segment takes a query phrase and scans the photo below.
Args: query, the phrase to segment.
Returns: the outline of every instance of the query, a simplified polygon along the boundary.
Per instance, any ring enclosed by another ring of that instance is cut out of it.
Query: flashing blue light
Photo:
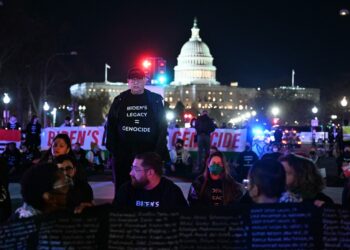
[[[256,127],[255,129],[254,127],[252,131],[255,136],[263,135],[263,131],[260,127]]]
[[[167,80],[165,76],[160,76],[159,75],[158,80],[160,84],[164,84]]]

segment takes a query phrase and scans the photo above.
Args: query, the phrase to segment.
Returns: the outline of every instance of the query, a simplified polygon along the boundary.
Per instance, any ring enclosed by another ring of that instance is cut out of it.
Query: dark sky
[[[83,63],[88,64],[92,70],[88,73],[76,72],[75,81],[87,80],[96,81],[104,79],[104,62],[112,66],[109,75],[110,81],[125,81],[127,69],[134,64],[144,55],[159,56],[167,60],[169,73],[173,79],[173,68],[177,63],[176,59],[182,46],[190,38],[193,19],[197,15],[201,38],[209,47],[214,58],[214,64],[217,68],[217,79],[224,84],[237,80],[242,87],[262,86],[269,87],[290,83],[292,68],[296,73],[296,83],[302,86],[327,88],[329,84],[346,79],[350,74],[350,16],[341,17],[338,12],[343,8],[350,8],[350,1],[327,0],[323,1],[285,1],[236,1],[231,0],[193,1],[153,1],[149,0],[139,1],[105,1],[101,0],[91,1],[75,1],[23,0],[25,12],[36,20],[50,26],[53,31],[57,30],[59,42],[59,49],[67,51],[76,50],[79,54],[75,64]],[[3,0],[5,9],[9,1]]]

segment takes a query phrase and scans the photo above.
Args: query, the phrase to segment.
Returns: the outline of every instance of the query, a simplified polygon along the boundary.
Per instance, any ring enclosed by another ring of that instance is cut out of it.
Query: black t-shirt
[[[131,182],[126,183],[122,186],[118,192],[115,202],[116,208],[130,208],[135,209],[146,208],[173,209],[184,208],[188,207],[187,203],[180,188],[170,180],[162,177],[159,184],[152,190],[138,189],[134,188],[131,184]]]
[[[218,179],[220,180],[211,180],[210,183],[210,198],[212,205],[212,206],[216,207],[219,206],[223,206],[223,198],[224,200],[223,191],[223,185],[222,180]]]
[[[156,136],[157,124],[154,118],[154,114],[152,112],[151,106],[148,102],[148,99],[146,93],[139,95],[134,95],[129,92],[121,106],[119,111],[118,120],[118,133],[120,136],[121,141],[126,147],[130,146],[140,150],[135,150],[141,152],[147,150],[153,150],[155,146],[156,140]],[[150,148],[143,148],[148,147]]]

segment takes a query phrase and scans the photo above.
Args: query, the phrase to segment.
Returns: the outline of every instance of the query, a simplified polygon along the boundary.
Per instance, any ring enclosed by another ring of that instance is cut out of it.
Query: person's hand
[[[74,212],[75,214],[79,214],[83,212],[82,211],[87,207],[91,207],[94,206],[93,202],[83,202],[78,205],[80,206],[75,207]]]

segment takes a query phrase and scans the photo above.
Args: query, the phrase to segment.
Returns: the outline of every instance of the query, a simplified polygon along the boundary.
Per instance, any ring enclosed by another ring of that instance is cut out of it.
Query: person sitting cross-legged
[[[128,208],[132,209],[147,208],[172,209],[179,209],[188,207],[187,203],[180,188],[170,180],[162,176],[162,162],[161,158],[157,153],[151,152],[147,152],[135,156],[134,160],[132,164],[130,173],[131,181],[128,182],[122,185],[118,192],[113,204],[118,208]]]

